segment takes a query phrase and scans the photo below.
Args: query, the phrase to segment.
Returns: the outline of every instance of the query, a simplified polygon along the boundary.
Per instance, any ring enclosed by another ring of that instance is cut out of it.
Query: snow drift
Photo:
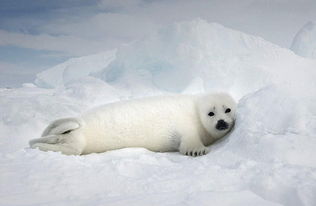
[[[63,63],[55,66],[49,69],[42,72],[38,73],[35,82],[38,86],[43,87],[52,88],[62,86],[67,83],[80,78],[85,77],[93,73],[101,70],[106,67],[112,61],[115,56],[115,50],[113,51],[109,51],[91,55],[83,57],[75,58],[70,59]]]
[[[205,90],[221,90],[230,91],[239,98],[247,93],[255,91],[267,85],[274,84],[298,85],[295,87],[301,89],[301,86],[312,88],[310,72],[316,73],[310,69],[310,65],[315,64],[314,60],[310,62],[297,56],[288,50],[277,46],[260,38],[227,28],[215,23],[208,23],[202,20],[174,24],[160,30],[145,38],[118,49],[117,53],[109,52],[97,56],[99,60],[95,63],[90,63],[96,61],[89,56],[71,60],[39,74],[36,82],[43,82],[39,86],[45,85],[62,86],[71,81],[65,80],[65,76],[69,76],[72,82],[88,75],[98,78],[115,87],[127,90],[134,90],[137,94],[149,89],[170,92],[181,92],[198,81]],[[85,67],[86,64],[98,64],[97,66]],[[68,70],[71,70],[71,75],[66,75]],[[297,72],[298,67],[301,72]]]
[[[1,89],[0,105],[1,121],[0,163],[5,166],[1,172],[0,205],[36,205],[127,205],[207,205],[211,204],[220,205],[280,205],[295,206],[300,205],[311,206],[316,204],[316,140],[316,93],[316,61],[295,55],[292,51],[278,47],[260,38],[229,29],[217,24],[211,24],[201,20],[196,21],[177,23],[164,28],[145,38],[119,48],[116,53],[100,57],[99,66],[76,70],[78,65],[95,64],[87,57],[75,59],[39,75],[36,84],[53,89],[26,86],[15,90]],[[239,100],[235,130],[227,137],[211,146],[211,151],[208,155],[197,158],[192,158],[173,153],[155,153],[142,149],[130,148],[98,154],[83,156],[65,156],[57,153],[26,149],[28,140],[38,136],[49,121],[62,117],[73,116],[95,105],[107,102],[144,96],[162,94],[173,92],[184,93],[208,92],[217,90],[224,90],[229,92]],[[67,68],[71,68],[71,75],[65,75]]]

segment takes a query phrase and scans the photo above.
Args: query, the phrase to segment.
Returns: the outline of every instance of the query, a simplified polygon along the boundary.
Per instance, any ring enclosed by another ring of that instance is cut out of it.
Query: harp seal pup
[[[236,103],[230,95],[223,93],[214,93],[216,94],[196,95],[181,95],[152,97],[107,104],[93,109],[76,118],[66,118],[57,120],[51,123],[44,131],[41,138],[31,140],[30,143],[31,148],[37,148],[44,151],[58,151],[67,155],[79,155],[104,152],[117,149],[129,147],[141,147],[158,152],[167,152],[178,151],[182,154],[192,156],[198,156],[206,154],[208,151],[207,146],[216,140],[224,136],[232,129],[235,119],[235,115]]]

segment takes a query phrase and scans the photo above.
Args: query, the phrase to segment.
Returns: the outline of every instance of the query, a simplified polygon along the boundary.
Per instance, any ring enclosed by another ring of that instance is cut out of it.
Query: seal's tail
[[[81,120],[77,118],[65,118],[63,119],[55,120],[55,121],[48,125],[46,129],[43,132],[40,138],[34,139],[30,141],[29,142],[30,147],[33,148],[38,148],[45,151],[51,150],[54,151],[60,151],[64,153],[73,154],[75,153],[72,151],[68,152],[69,148],[67,148],[67,151],[63,152],[65,146],[68,145],[70,138],[74,137],[73,133],[72,132],[79,129],[82,125],[82,120]],[[77,154],[77,150],[74,152]]]

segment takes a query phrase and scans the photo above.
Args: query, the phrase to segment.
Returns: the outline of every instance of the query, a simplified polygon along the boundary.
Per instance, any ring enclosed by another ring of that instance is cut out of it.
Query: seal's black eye
[[[225,111],[225,113],[227,113],[231,112],[231,109],[229,108],[228,107]]]
[[[211,112],[207,114],[210,116],[214,116],[215,115],[214,112]]]

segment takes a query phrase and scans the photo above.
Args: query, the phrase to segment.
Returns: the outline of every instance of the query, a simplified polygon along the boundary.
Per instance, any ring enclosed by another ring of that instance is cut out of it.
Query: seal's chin
[[[226,128],[216,128],[218,131],[223,132],[227,131],[231,128],[228,127]]]

